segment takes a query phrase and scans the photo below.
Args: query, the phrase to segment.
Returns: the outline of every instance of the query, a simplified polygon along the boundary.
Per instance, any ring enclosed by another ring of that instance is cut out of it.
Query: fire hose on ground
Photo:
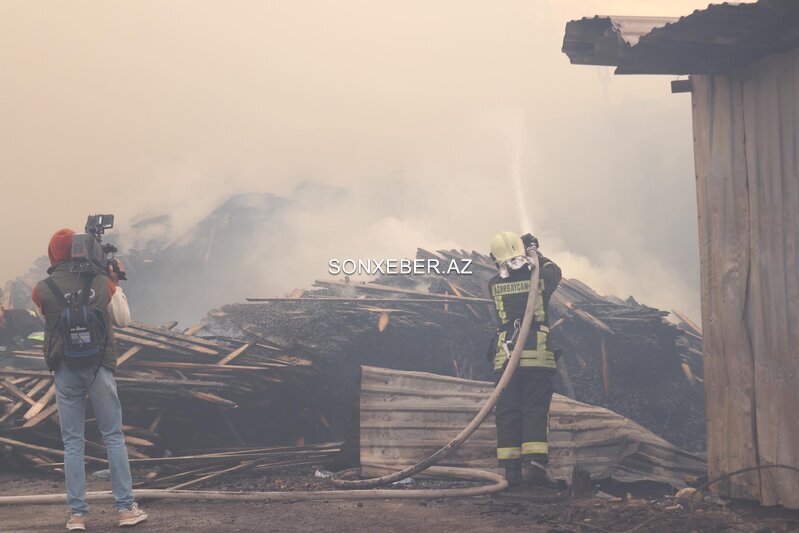
[[[494,408],[500,395],[507,386],[519,365],[522,351],[531,327],[538,295],[539,271],[537,254],[533,253],[531,259],[533,264],[529,292],[524,315],[513,350],[505,369],[491,395],[471,422],[455,437],[434,453],[415,464],[402,470],[376,478],[354,480],[342,479],[343,475],[352,471],[342,472],[332,478],[333,485],[341,490],[313,491],[254,491],[250,492],[150,489],[135,490],[136,498],[143,499],[216,501],[283,502],[335,500],[402,499],[421,499],[477,496],[501,492],[508,487],[507,481],[498,474],[479,469],[435,466],[463,444],[478,428]],[[433,489],[410,489],[400,490],[375,488],[405,479],[424,471],[436,476],[491,482],[491,484],[474,487]],[[0,505],[55,504],[66,502],[66,494],[0,496]],[[109,491],[87,493],[86,501],[113,501],[113,494]]]

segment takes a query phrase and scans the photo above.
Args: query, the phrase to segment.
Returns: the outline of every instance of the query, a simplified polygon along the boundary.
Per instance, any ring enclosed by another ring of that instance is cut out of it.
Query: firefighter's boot
[[[524,478],[529,484],[534,486],[552,489],[556,489],[559,487],[558,483],[549,476],[545,465],[533,460],[525,461],[525,472]]]
[[[505,466],[505,479],[507,480],[509,488],[517,487],[522,484],[522,471],[521,464],[514,464],[516,465]]]

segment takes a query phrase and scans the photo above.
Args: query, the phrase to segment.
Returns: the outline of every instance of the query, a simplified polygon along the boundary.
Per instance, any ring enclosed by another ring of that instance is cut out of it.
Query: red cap
[[[71,255],[72,237],[75,233],[75,231],[68,229],[61,229],[54,234],[51,239],[49,244],[48,251],[49,259],[52,266],[60,262],[69,260]]]

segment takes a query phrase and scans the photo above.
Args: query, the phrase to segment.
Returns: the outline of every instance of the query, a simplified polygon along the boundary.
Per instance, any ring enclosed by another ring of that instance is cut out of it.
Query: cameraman
[[[118,283],[120,274],[109,268],[108,275],[91,273],[76,273],[71,268],[70,259],[74,230],[62,229],[55,233],[49,243],[48,254],[52,266],[48,270],[49,278],[38,283],[34,289],[32,297],[45,319],[44,357],[49,369],[54,373],[57,403],[65,454],[64,458],[67,498],[71,513],[66,526],[68,530],[85,531],[85,519],[89,509],[85,499],[84,441],[86,396],[90,397],[97,423],[107,450],[113,493],[119,515],[119,526],[131,526],[147,520],[147,515],[134,501],[130,469],[122,426],[122,412],[114,378],[117,355],[112,325],[125,328],[130,322],[130,313],[126,297]],[[61,314],[65,299],[80,297],[82,287],[89,287],[88,305],[92,312],[98,313],[109,327],[101,342],[97,362],[84,366],[71,366],[65,360],[65,343],[62,329]]]

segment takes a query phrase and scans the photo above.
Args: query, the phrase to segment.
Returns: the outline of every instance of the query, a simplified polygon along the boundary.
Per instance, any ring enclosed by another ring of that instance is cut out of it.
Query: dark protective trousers
[[[500,396],[497,403],[495,413],[497,432],[497,457],[501,466],[510,466],[520,463],[522,459],[531,459],[545,465],[548,460],[548,428],[550,404],[554,389],[552,379],[554,372],[548,368],[518,368],[507,387]],[[497,382],[502,373],[498,373],[496,378]]]

